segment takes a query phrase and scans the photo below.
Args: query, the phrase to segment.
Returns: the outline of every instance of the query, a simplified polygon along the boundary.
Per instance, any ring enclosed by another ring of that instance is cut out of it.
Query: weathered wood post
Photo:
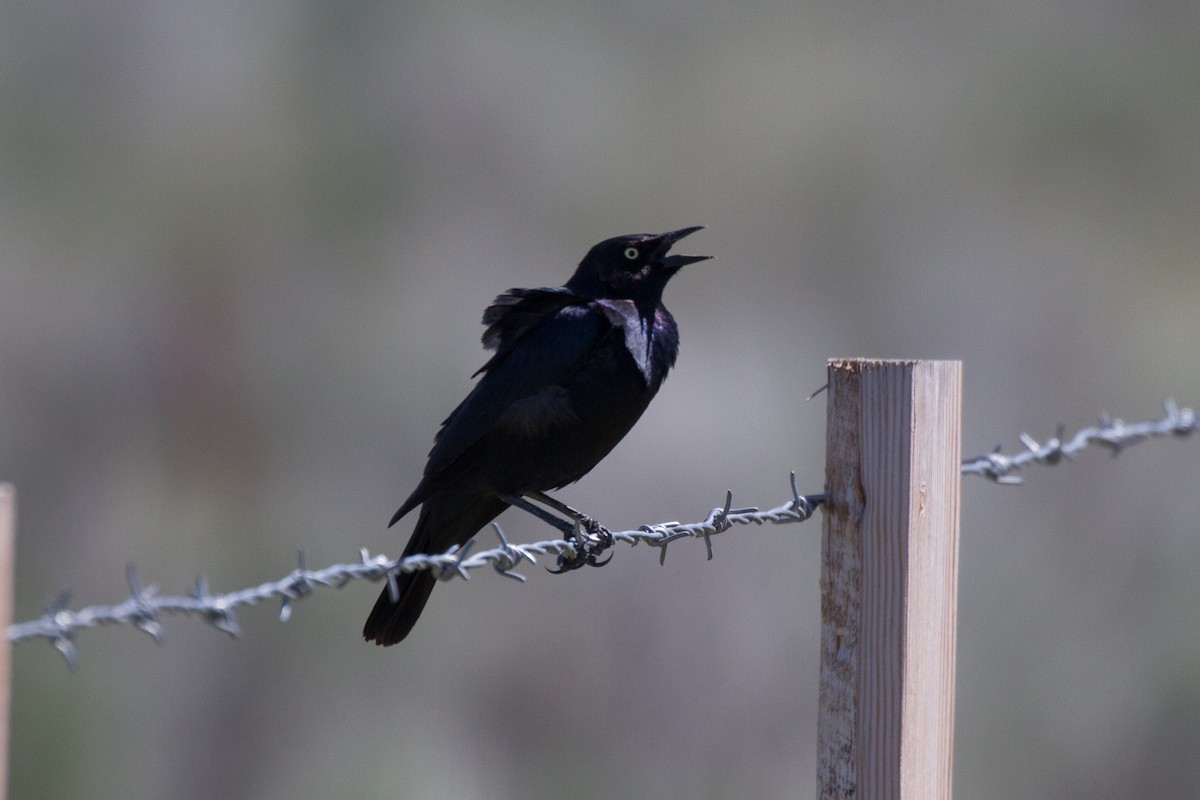
[[[12,484],[0,483],[0,632],[7,633],[8,627],[12,623],[15,571],[16,494]],[[11,669],[11,643],[6,635],[0,637],[0,800],[7,796],[7,771],[10,735],[10,705],[12,680]]]
[[[962,364],[958,361],[889,361],[859,359],[828,362],[827,489],[823,532],[822,639],[818,733],[818,788],[820,798],[947,800],[951,797],[954,706]]]

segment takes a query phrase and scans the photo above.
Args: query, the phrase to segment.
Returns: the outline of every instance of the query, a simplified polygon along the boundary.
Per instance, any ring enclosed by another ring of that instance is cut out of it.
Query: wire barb
[[[513,568],[524,558],[535,564],[534,558],[509,545],[507,540],[499,523],[493,522],[492,526],[500,542],[499,554],[493,562],[493,567],[497,573],[521,583],[526,581],[525,575],[514,572]]]

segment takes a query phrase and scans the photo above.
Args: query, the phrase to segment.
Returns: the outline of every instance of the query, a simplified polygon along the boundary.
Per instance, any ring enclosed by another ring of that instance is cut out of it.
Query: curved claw
[[[590,535],[595,538],[603,549],[610,547],[614,544],[615,540],[610,530],[592,520],[593,524],[588,526],[587,530]]]
[[[572,557],[568,557],[564,555],[559,555],[556,569],[546,568],[551,574],[561,574],[579,569],[585,566],[597,567],[601,567],[605,566],[611,562],[614,554],[610,553],[608,558],[602,561],[598,560],[597,554],[585,553]]]
[[[547,571],[552,574],[563,574],[580,568],[584,566],[588,563],[587,558],[569,558],[560,554],[557,561],[558,569],[546,567]]]
[[[573,544],[574,551],[571,556],[561,552],[557,558],[557,568],[546,568],[551,574],[561,574],[587,566],[599,567],[607,565],[612,559],[612,554],[605,561],[599,561],[597,557],[615,543],[615,538],[609,530],[595,520],[586,517],[577,521],[578,529],[566,539]]]

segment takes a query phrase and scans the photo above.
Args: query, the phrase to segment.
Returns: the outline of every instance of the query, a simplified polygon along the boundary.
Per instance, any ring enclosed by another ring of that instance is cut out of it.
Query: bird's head
[[[668,280],[683,266],[711,258],[710,256],[683,255],[667,255],[674,242],[702,229],[701,225],[659,234],[637,234],[611,238],[592,246],[565,287],[581,295],[598,298],[624,298],[657,303]]]

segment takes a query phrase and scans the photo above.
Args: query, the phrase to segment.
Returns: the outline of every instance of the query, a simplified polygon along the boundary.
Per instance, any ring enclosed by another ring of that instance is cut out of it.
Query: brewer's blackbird
[[[476,374],[484,376],[443,423],[418,486],[396,512],[389,526],[420,504],[419,520],[402,555],[441,553],[466,541],[512,504],[546,517],[547,513],[529,505],[530,498],[566,513],[572,511],[542,493],[574,482],[593,468],[628,432],[647,407],[676,360],[679,338],[676,323],[661,301],[662,289],[681,267],[710,257],[667,254],[674,242],[702,228],[698,226],[665,233],[622,236],[599,242],[587,254],[564,287],[511,290],[499,296],[483,315],[483,345],[496,352]],[[363,629],[365,639],[386,646],[404,640],[422,612],[436,579],[429,569],[396,575],[397,600],[391,587],[383,590]]]

